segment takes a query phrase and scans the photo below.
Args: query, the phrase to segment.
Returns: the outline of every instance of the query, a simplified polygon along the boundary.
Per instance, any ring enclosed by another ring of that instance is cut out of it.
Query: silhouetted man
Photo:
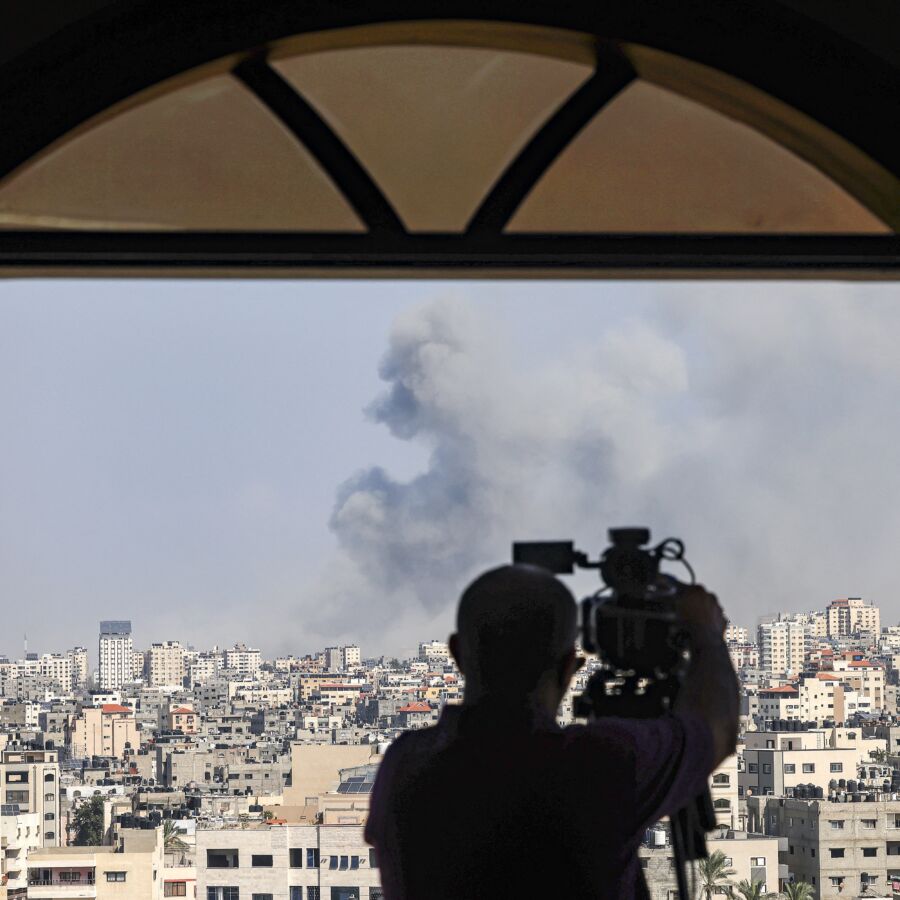
[[[477,898],[629,900],[646,896],[635,852],[646,829],[664,815],[686,806],[701,792],[714,768],[735,750],[739,690],[723,639],[724,619],[715,597],[698,587],[684,589],[678,602],[696,651],[673,714],[648,720],[603,718],[588,724],[559,728],[554,716],[579,662],[575,652],[576,606],[569,590],[547,570],[518,564],[488,571],[471,584],[462,595],[450,649],[465,677],[464,704],[444,708],[437,726],[403,734],[387,749],[374,788],[365,838],[377,848],[386,900],[473,900]]]

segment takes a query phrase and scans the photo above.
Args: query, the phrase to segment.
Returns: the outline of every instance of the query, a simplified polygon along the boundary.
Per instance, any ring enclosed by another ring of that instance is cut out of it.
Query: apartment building
[[[788,847],[781,857],[793,873],[795,880],[806,880],[815,888],[817,900],[865,896],[890,896],[892,882],[900,877],[900,799],[890,799],[898,795],[872,794],[871,798],[857,802],[834,799],[748,798],[748,820],[753,830],[786,838]]]
[[[739,670],[747,668],[759,668],[760,660],[759,650],[756,644],[744,642],[745,643],[728,642],[728,651],[735,669]]]
[[[727,643],[747,643],[749,639],[748,629],[744,627],[740,627],[729,623],[726,627],[724,638]]]
[[[102,690],[113,690],[121,688],[124,684],[132,680],[134,675],[134,650],[131,629],[131,622],[126,620],[106,620],[100,622],[99,649],[99,685]]]
[[[175,706],[170,708],[165,717],[166,730],[172,732],[181,732],[187,735],[197,734],[199,730],[200,718],[194,710],[188,707],[182,706]]]
[[[25,900],[28,881],[28,870],[27,865],[29,853],[43,846],[43,823],[41,815],[37,813],[16,813],[10,806],[3,806],[0,815],[0,884],[6,887],[8,900]]]
[[[341,648],[342,658],[342,669],[347,670],[361,666],[361,648],[357,645],[348,645]]]
[[[225,668],[243,676],[254,677],[259,673],[261,661],[261,655],[259,650],[250,648],[240,642],[232,648],[225,651],[224,656]]]
[[[343,655],[340,647],[326,647],[324,652],[325,658],[325,668],[329,671],[336,672],[342,670],[343,664]]]
[[[41,655],[39,663],[39,672],[43,677],[47,678],[60,689],[67,692],[72,690],[74,685],[74,670],[73,659],[67,654],[47,653]]]
[[[830,780],[856,779],[860,751],[855,747],[828,747],[824,731],[799,731],[795,732],[755,732],[745,734],[745,746],[742,754],[743,769],[738,776],[740,797],[760,795],[791,796],[798,786],[812,784],[827,793]]]
[[[117,704],[104,704],[99,707],[84,707],[78,716],[73,717],[71,721],[68,741],[71,755],[78,760],[94,756],[124,758],[127,750],[136,749],[140,744],[140,733],[135,720],[134,709]]]
[[[720,826],[730,829],[740,829],[743,825],[739,804],[739,798],[738,759],[736,754],[725,759],[709,778],[710,791],[717,822]]]
[[[782,685],[758,690],[756,697],[757,703],[755,717],[759,724],[780,720],[787,721],[803,721],[803,716],[801,711],[800,694],[799,688],[795,685]]]
[[[214,679],[223,666],[224,661],[222,654],[215,653],[199,654],[187,667],[188,685],[192,688]]]
[[[76,647],[66,652],[68,657],[72,660],[72,665],[73,689],[79,689],[86,686],[89,678],[89,672],[88,653],[86,648],[82,647]]]
[[[437,665],[442,666],[450,661],[449,645],[445,642],[435,640],[424,642],[420,642],[418,649],[418,656],[419,660],[424,661],[432,665]]]
[[[262,897],[283,898],[287,900],[382,900],[376,854],[364,841],[362,825],[304,825],[278,824],[239,829],[197,830],[197,878],[198,896],[210,900],[258,900]]]
[[[758,641],[760,657],[760,668],[773,674],[788,673],[798,673],[803,669],[807,645],[807,629],[805,623],[794,617],[779,617],[765,617],[760,620],[758,631]]]
[[[864,601],[856,596],[850,598],[833,600],[826,609],[828,637],[833,638],[855,635],[863,631],[872,633],[877,636],[881,634],[880,609],[870,602]]]
[[[775,892],[788,877],[788,870],[779,860],[779,849],[785,842],[777,837],[730,830],[722,833],[713,833],[707,837],[707,848],[710,854],[718,851],[723,854],[727,867],[735,872],[729,879],[733,885],[743,880],[750,882],[756,881],[762,883],[762,893]],[[677,886],[674,864],[674,854],[668,830],[658,827],[650,830],[648,838],[638,849],[638,858],[646,879],[650,900],[677,900]],[[725,898],[724,892],[715,896]]]
[[[166,641],[151,644],[147,654],[146,672],[148,684],[155,687],[182,686],[185,678],[185,659],[184,650],[179,641]]]
[[[836,658],[833,662],[833,671],[841,675],[841,680],[849,685],[861,696],[870,699],[874,709],[879,710],[883,709],[885,704],[885,672],[882,666],[865,659],[843,658]]]
[[[60,840],[59,766],[57,752],[48,750],[6,750],[0,751],[0,783],[2,787],[2,804],[10,808],[9,813],[18,815],[30,813],[37,815],[42,826],[42,847],[58,847]]]
[[[28,862],[29,878],[27,900],[163,900],[163,847],[161,829],[149,830],[122,829],[116,846],[62,847],[41,849],[30,854]]]

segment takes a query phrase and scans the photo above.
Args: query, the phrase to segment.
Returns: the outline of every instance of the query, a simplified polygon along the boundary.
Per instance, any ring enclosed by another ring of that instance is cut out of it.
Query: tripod
[[[651,680],[632,675],[623,675],[612,668],[604,667],[590,677],[584,693],[575,700],[575,714],[587,718],[610,716],[629,718],[657,718],[672,709],[683,675],[681,670]],[[708,786],[694,801],[670,816],[670,823],[679,898],[690,900],[687,877],[687,862],[707,858],[706,833],[716,827],[716,819]]]

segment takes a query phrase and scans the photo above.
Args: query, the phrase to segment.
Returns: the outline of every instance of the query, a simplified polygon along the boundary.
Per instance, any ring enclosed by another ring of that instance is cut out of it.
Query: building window
[[[352,855],[350,858],[350,869],[358,869],[360,864],[360,859],[358,855]]]
[[[289,900],[303,900],[303,891],[305,889],[301,886],[290,886],[289,891]]]
[[[237,849],[209,849],[207,852],[207,868],[239,868],[239,857]]]
[[[877,847],[862,847],[864,857],[875,857],[877,854]]]
[[[251,854],[251,867],[273,867],[273,855],[257,854]]]
[[[165,882],[164,887],[164,897],[186,897],[186,882]]]
[[[844,858],[845,854],[845,848],[830,848],[830,858]]]
[[[762,768],[763,774],[771,774],[772,772],[772,768],[771,764],[763,764]]]
[[[240,900],[239,895],[239,887],[235,886],[223,886],[219,887],[207,887],[207,900]]]
[[[721,810],[728,811],[732,808],[729,800],[724,798],[719,798],[713,801],[713,805],[716,810]]]
[[[51,831],[45,831],[45,839],[51,840],[50,839],[55,839],[55,832]]]
[[[758,763],[748,763],[748,772],[752,774],[753,773],[758,773]]]
[[[835,773],[840,773],[843,771],[843,767],[842,763],[830,763],[830,772]]]
[[[844,830],[844,820],[829,820],[829,823],[833,831],[834,830]]]
[[[273,895],[269,893],[252,893],[252,900],[273,900]]]
[[[320,900],[321,896],[320,892],[320,888],[317,886],[307,886],[307,900]]]
[[[29,781],[28,772],[20,772],[12,771],[6,773],[6,783],[9,784],[13,783],[20,784],[27,784]]]
[[[117,882],[121,883],[126,881],[126,872],[122,871],[106,871],[106,882]]]
[[[384,895],[382,887],[371,887],[369,891],[369,900],[384,900]]]
[[[796,764],[786,763],[784,766],[783,770],[785,774],[794,774],[796,771]]]
[[[306,851],[306,868],[318,868],[320,863],[319,850],[318,848],[308,848]]]
[[[769,749],[774,749],[775,745],[775,743],[774,739],[767,739],[766,742],[766,748]]]
[[[81,872],[71,872],[61,871],[58,876],[60,883],[76,883],[81,881]]]
[[[877,820],[873,819],[863,819],[861,821],[863,829],[872,829],[876,828],[876,824]]]
[[[370,868],[379,868],[379,863],[376,848],[369,848],[369,864]]]
[[[815,763],[802,763],[802,772],[810,774],[815,772]]]
[[[28,804],[29,800],[29,791],[11,790],[6,790],[6,804]]]
[[[55,799],[55,794],[49,793],[44,795],[44,801],[47,802],[53,802]]]
[[[340,858],[339,868],[342,870],[348,869],[348,856],[345,855],[341,855]]]
[[[751,857],[750,863],[752,867],[765,867],[766,863],[766,857]]]
[[[359,887],[331,887],[330,892],[330,900],[360,900],[361,891]]]
[[[714,785],[721,786],[728,786],[730,783],[730,775],[723,773],[715,773],[713,777],[712,781]]]
[[[289,863],[291,868],[303,868],[303,848],[291,848],[289,851]]]

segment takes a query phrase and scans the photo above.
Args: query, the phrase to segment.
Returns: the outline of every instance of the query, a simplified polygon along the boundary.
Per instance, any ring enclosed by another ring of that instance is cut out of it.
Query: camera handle
[[[687,862],[707,857],[706,833],[716,827],[716,819],[708,786],[692,803],[670,816],[670,823],[675,860],[676,877],[679,897],[690,898],[687,880]]]

